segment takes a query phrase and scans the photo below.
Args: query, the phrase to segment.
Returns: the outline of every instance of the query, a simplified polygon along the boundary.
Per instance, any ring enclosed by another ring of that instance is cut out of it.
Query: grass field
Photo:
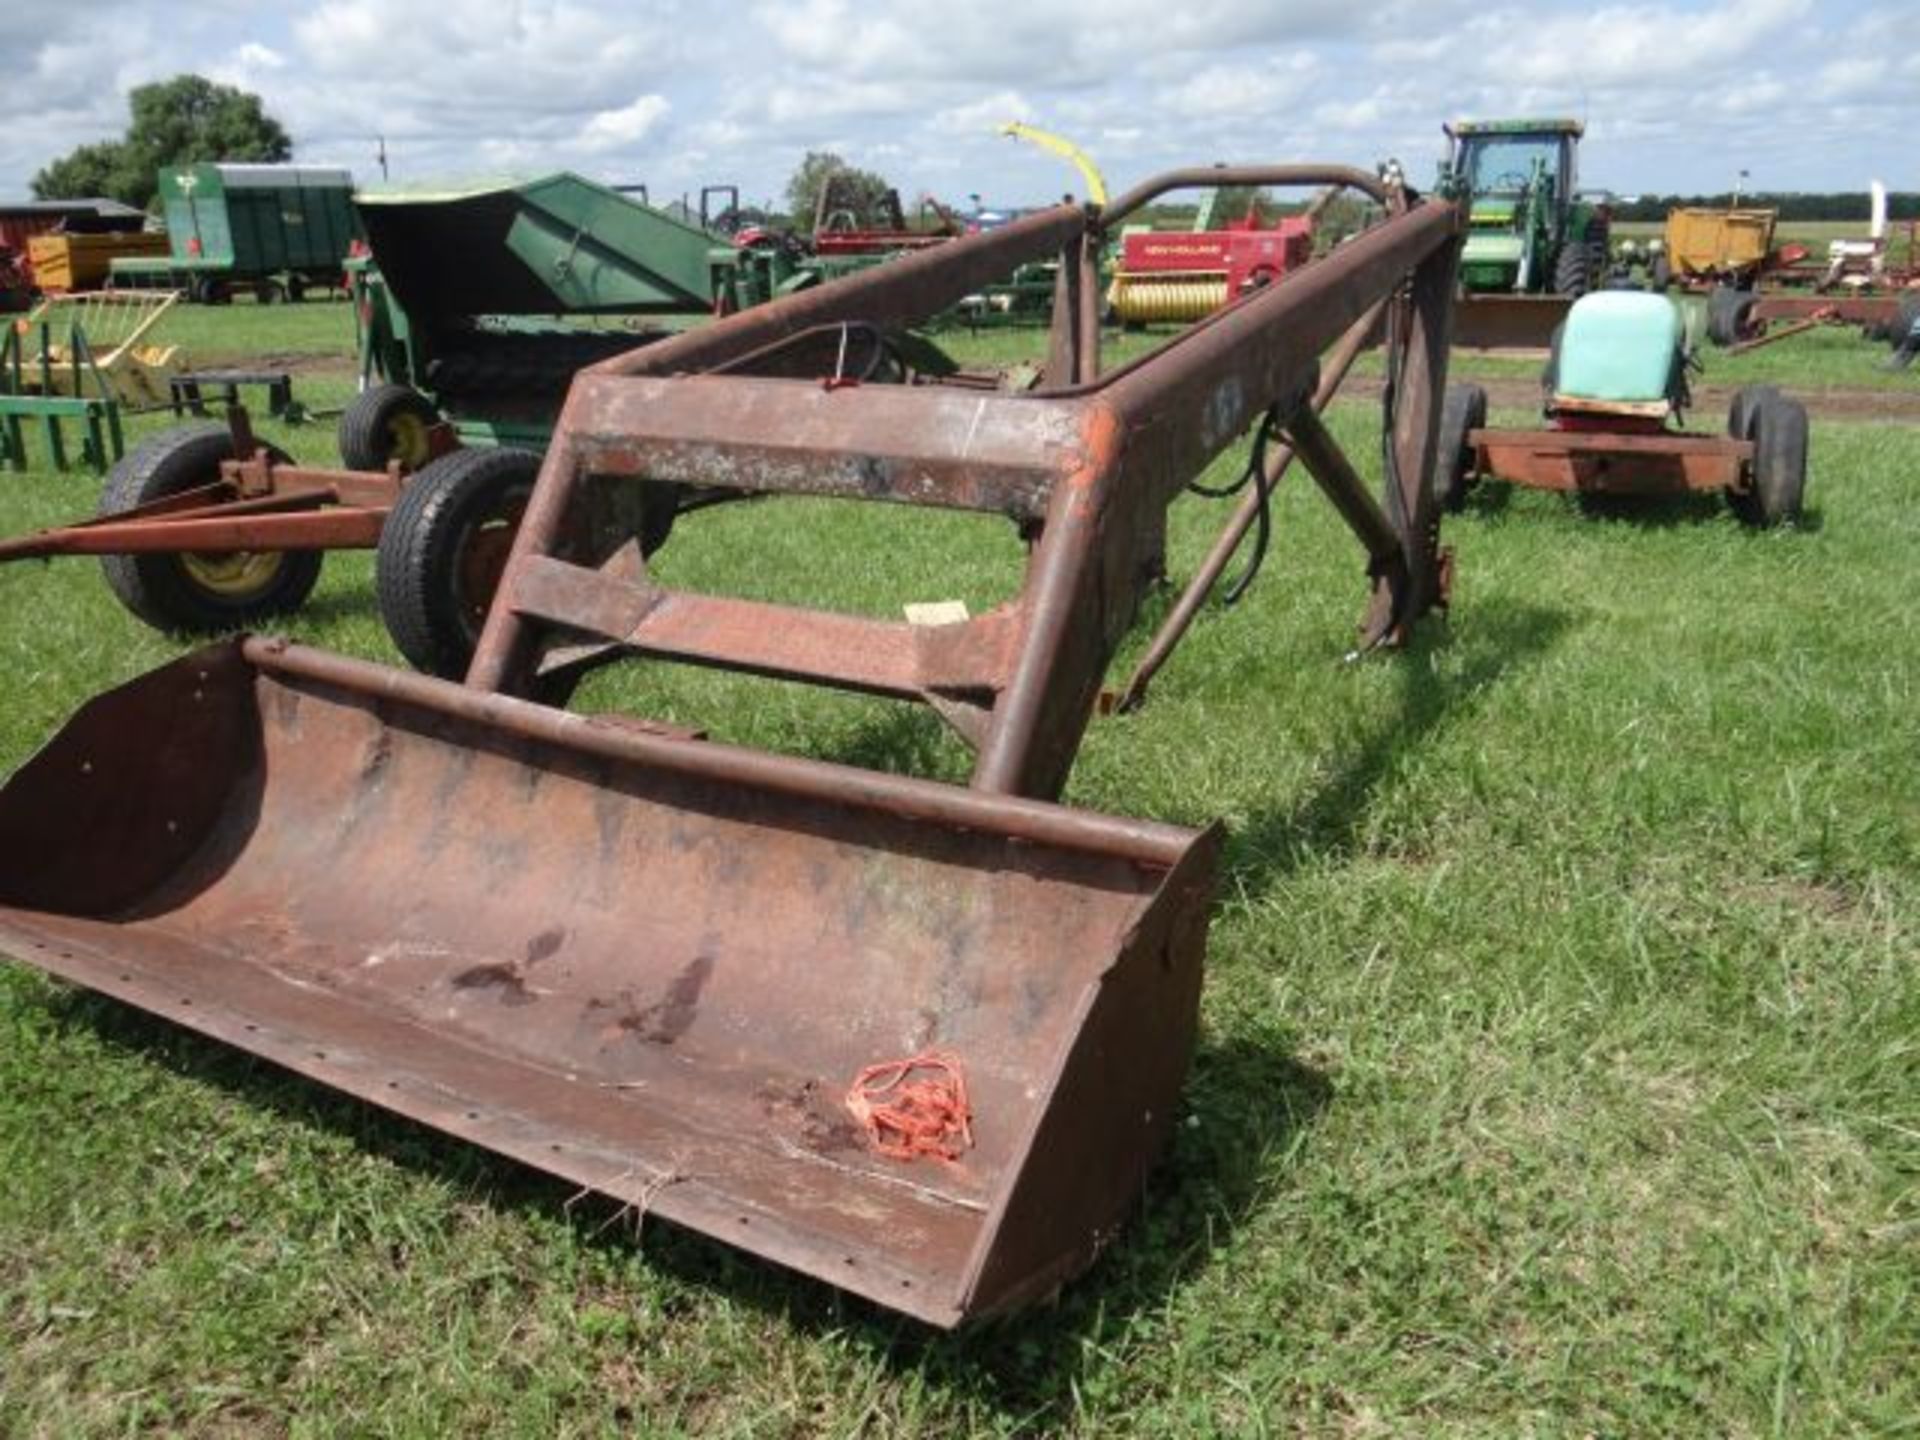
[[[1797,531],[1751,534],[1711,501],[1592,513],[1548,495],[1485,490],[1447,528],[1459,568],[1453,611],[1404,654],[1342,664],[1364,596],[1361,556],[1310,487],[1292,480],[1277,500],[1275,554],[1242,606],[1209,610],[1137,716],[1097,721],[1068,790],[1074,804],[1191,823],[1224,817],[1233,836],[1209,948],[1203,1031],[1175,1143],[1125,1234],[1057,1303],[971,1333],[942,1338],[659,1223],[640,1226],[554,1182],[15,965],[0,966],[0,1434],[733,1434],[1884,1435],[1920,1433],[1920,663],[1907,609],[1920,545],[1920,378],[1866,422],[1815,417],[1808,517]],[[661,557],[670,581],[890,615],[907,599],[993,600],[1017,580],[1018,553],[1001,526],[967,518],[783,502],[693,516]],[[119,610],[90,561],[0,567],[0,765],[16,765],[89,694],[181,651]],[[581,701],[702,724],[726,739],[956,778],[965,757],[929,716],[767,683],[638,666],[605,673]],[[205,359],[296,356],[303,399],[337,403],[349,390],[345,307],[254,308],[183,314],[181,333]],[[311,642],[390,662],[363,556],[333,556],[312,607],[286,628]],[[1838,332],[1712,366],[1716,385],[1760,375],[1814,393],[1834,385]],[[97,482],[39,472],[3,478],[0,533],[89,510]],[[1174,511],[1172,569],[1189,574],[1222,512],[1195,498]],[[1333,430],[1377,474],[1377,410],[1339,403]],[[303,460],[332,458],[328,426],[272,431]]]

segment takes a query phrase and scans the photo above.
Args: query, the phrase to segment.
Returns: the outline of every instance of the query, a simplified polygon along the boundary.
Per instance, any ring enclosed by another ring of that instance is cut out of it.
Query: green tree
[[[812,231],[821,193],[832,180],[834,187],[832,209],[851,211],[859,224],[875,224],[882,206],[893,187],[879,173],[853,168],[835,153],[809,151],[789,181],[786,192],[788,208],[794,225],[803,231]]]
[[[96,197],[105,196],[126,200],[128,188],[136,183],[131,171],[128,149],[121,140],[84,143],[68,154],[47,164],[32,180],[32,190],[41,199]]]
[[[205,161],[282,162],[292,158],[292,143],[284,127],[266,111],[258,95],[189,74],[134,88],[129,97],[130,123],[123,139],[89,143],[49,163],[32,178],[33,194],[43,199],[104,195],[138,207],[150,207],[156,195],[158,171],[163,167]]]

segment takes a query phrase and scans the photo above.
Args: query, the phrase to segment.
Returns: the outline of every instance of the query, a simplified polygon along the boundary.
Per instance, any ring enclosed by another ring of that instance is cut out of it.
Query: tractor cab
[[[1456,121],[1445,126],[1450,151],[1442,166],[1441,189],[1467,204],[1469,228],[1461,266],[1462,285],[1468,293],[1581,294],[1595,285],[1594,266],[1604,262],[1605,222],[1603,213],[1578,200],[1577,145],[1585,127],[1577,120]],[[1589,253],[1588,242],[1598,240],[1598,252]]]

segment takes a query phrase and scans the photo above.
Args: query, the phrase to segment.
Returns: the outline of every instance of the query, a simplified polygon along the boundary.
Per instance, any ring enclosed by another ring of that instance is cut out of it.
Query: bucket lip
[[[1012,841],[1058,846],[1118,858],[1159,873],[1172,870],[1191,849],[1222,830],[1218,822],[1200,829],[1076,808],[1048,801],[982,791],[941,782],[709,741],[695,741],[644,734],[597,718],[299,644],[281,638],[244,635],[228,643],[257,671],[311,680],[580,751],[716,781],[735,783],[843,806],[883,810],[906,818],[1001,835]]]

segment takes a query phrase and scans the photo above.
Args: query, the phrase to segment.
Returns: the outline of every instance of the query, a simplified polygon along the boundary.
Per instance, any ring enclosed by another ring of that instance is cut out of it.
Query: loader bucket
[[[1552,295],[1471,294],[1464,296],[1453,308],[1452,344],[1457,348],[1475,350],[1549,351],[1556,329],[1564,322],[1572,306],[1572,298]]]
[[[1217,835],[662,735],[257,638],[206,648],[94,699],[0,789],[0,948],[33,965],[257,1054],[346,1092],[942,1327],[1047,1294],[1086,1264],[1121,1222],[1170,1123],[1192,1046]],[[954,1159],[888,1157],[846,1103],[849,1088],[868,1066],[937,1052],[964,1078],[972,1135]]]

